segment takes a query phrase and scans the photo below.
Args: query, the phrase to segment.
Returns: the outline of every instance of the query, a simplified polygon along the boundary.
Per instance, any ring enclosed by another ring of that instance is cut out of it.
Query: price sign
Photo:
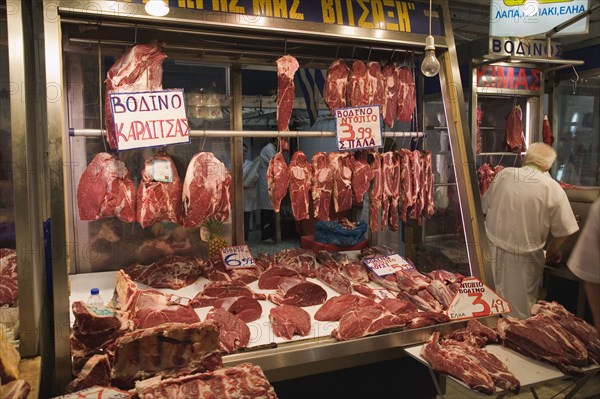
[[[377,258],[366,259],[363,261],[367,267],[371,269],[375,273],[379,276],[383,276],[395,273],[397,271],[404,271],[414,269],[414,265],[399,255],[394,253],[393,255],[377,257]]]
[[[247,245],[236,246],[226,247],[221,249],[221,255],[226,268],[229,269],[250,268],[254,268],[256,266],[253,258]]]
[[[380,288],[373,288],[372,290],[374,295],[376,296],[378,301],[388,298],[394,299],[397,298],[396,294],[395,294],[391,291],[383,288],[379,289]]]
[[[510,305],[501,297],[477,278],[471,277],[463,279],[461,284],[446,313],[450,319],[461,319],[486,316],[496,314],[507,313],[511,311]]]
[[[129,393],[115,388],[107,387],[102,387],[97,386],[89,388],[77,392],[56,397],[53,399],[121,399],[130,398],[131,396]]]
[[[381,126],[381,119],[378,105],[372,106],[336,109],[335,112],[337,141],[339,150],[351,150],[365,148],[382,147]]]
[[[162,182],[171,183],[173,180],[173,172],[171,166],[171,162],[167,160],[153,160],[152,163],[152,176],[155,181]]]

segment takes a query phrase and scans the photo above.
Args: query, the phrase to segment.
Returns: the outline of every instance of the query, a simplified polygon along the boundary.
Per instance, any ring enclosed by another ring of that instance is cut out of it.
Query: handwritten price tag
[[[383,276],[395,273],[397,271],[404,271],[414,269],[414,265],[409,261],[405,259],[398,254],[393,254],[395,255],[383,256],[364,260],[365,265],[369,268],[375,273],[379,276]]]
[[[381,126],[381,119],[378,105],[371,106],[335,109],[336,131],[339,150],[351,150],[365,148],[382,147]]]
[[[227,247],[221,249],[221,255],[226,268],[229,269],[250,268],[254,268],[256,266],[253,258],[247,245],[243,245],[239,246],[235,246]]]
[[[73,393],[61,396],[55,397],[53,399],[122,399],[129,398],[132,396],[130,394],[124,391],[116,389],[117,388],[101,387],[96,386]]]
[[[511,311],[510,305],[501,297],[477,278],[471,277],[463,279],[461,283],[458,292],[453,299],[446,313],[450,319],[461,319],[487,316],[495,314],[507,313]]]

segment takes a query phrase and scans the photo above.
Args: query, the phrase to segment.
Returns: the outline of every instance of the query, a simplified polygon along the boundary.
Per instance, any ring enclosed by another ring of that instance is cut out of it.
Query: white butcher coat
[[[545,258],[543,249],[549,233],[556,237],[563,237],[573,234],[579,229],[565,192],[547,171],[543,173],[534,167],[526,166],[521,168],[505,168],[496,175],[489,189],[482,198],[482,209],[487,218],[485,223],[487,235],[491,243],[488,253],[491,262],[496,292],[510,303],[512,311],[509,315],[522,319],[528,317],[532,305],[540,299]]]
[[[600,197],[592,205],[589,210],[584,227],[567,262],[568,267],[576,276],[585,281],[593,283],[600,284]]]
[[[269,198],[268,190],[267,173],[268,166],[270,161],[275,155],[277,150],[275,145],[273,143],[269,143],[263,147],[260,153],[261,160],[259,168],[258,193],[258,209],[263,209],[272,210],[273,207]]]

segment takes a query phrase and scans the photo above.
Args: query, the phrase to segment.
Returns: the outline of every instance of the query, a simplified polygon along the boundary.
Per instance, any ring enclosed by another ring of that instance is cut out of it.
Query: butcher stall
[[[18,153],[34,165],[38,156],[48,168],[25,186],[33,194],[44,217],[44,238],[36,241],[45,251],[52,298],[54,335],[53,393],[76,391],[97,385],[136,390],[142,398],[172,386],[195,387],[220,383],[255,396],[276,397],[270,383],[405,356],[404,347],[436,343],[437,336],[472,336],[471,328],[488,333],[509,306],[486,286],[488,273],[479,243],[485,241],[475,174],[465,166],[474,164],[463,94],[447,2],[360,2],[322,1],[319,8],[311,1],[112,1],[78,2],[44,0],[41,9],[30,10],[35,27],[25,35],[43,34],[39,64],[24,59],[27,74],[44,65],[46,94],[42,109],[23,107],[23,117],[41,111],[47,137],[25,134]],[[452,262],[418,256],[420,227],[436,214],[435,188],[440,185],[436,154],[425,144],[421,68],[441,82],[442,100],[440,111],[445,115],[459,213],[454,220],[461,232],[454,241],[467,260],[459,270]],[[256,199],[274,210],[275,243],[268,252],[244,236],[245,230],[269,217],[259,206],[247,211],[245,201],[263,185],[269,190]],[[459,293],[491,295],[486,312],[451,308]],[[246,181],[246,164],[262,156],[272,149],[258,182]],[[563,370],[576,372],[591,360],[581,355]],[[299,239],[290,247],[282,244],[290,230]],[[21,335],[21,347],[35,346],[28,335]],[[316,239],[323,231],[330,233],[325,243]],[[331,242],[339,236],[358,241]],[[439,56],[439,69],[430,58]],[[36,157],[24,149],[40,150]]]

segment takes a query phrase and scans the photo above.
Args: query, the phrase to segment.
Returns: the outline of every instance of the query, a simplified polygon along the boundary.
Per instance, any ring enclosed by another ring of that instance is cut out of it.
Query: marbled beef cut
[[[378,223],[379,216],[383,203],[383,155],[377,152],[372,153],[374,159],[371,165],[372,173],[372,185],[369,194],[370,217],[369,226],[372,231],[377,231],[379,227],[379,221]],[[382,221],[382,229],[384,225]]]
[[[513,107],[513,108],[506,117],[506,136],[505,140],[509,150],[516,153],[525,152],[526,148],[522,118],[522,110],[519,104]]]
[[[292,305],[302,307],[322,304],[327,298],[327,293],[322,287],[314,283],[294,278],[284,278],[281,282],[277,291],[273,294],[268,294],[268,299],[272,302],[278,305]]]
[[[332,197],[333,197],[334,179],[333,170],[329,164],[327,154],[323,152],[318,152],[313,155],[312,162],[312,169],[313,173],[312,178],[312,190],[311,194],[313,203],[314,212],[314,216],[317,220],[324,221],[328,221]]]
[[[0,306],[7,305],[12,305],[18,298],[18,288],[17,265],[17,261],[16,250],[7,248],[2,248],[0,251],[0,278],[2,282],[0,286]]]
[[[250,331],[244,320],[221,308],[212,308],[208,313],[205,320],[212,320],[218,325],[219,333],[220,349],[227,353],[231,353],[241,348],[245,348],[249,342],[250,336]]]
[[[254,321],[260,318],[262,313],[262,308],[257,299],[250,297],[240,296],[238,297],[231,297],[215,299],[212,305],[216,308],[221,308],[238,317],[242,320],[247,323]]]
[[[340,319],[338,328],[332,331],[332,336],[342,341],[353,339],[375,334],[383,330],[398,327],[402,327],[406,325],[407,321],[405,317],[392,314],[380,305],[375,306],[369,306],[356,308],[345,313]]]
[[[262,273],[259,279],[258,284],[259,289],[277,289],[282,278],[288,277],[303,278],[297,271],[291,268],[282,266],[274,266]]]
[[[384,90],[384,97],[381,106],[382,118],[385,125],[391,128],[394,124],[397,115],[398,93],[398,79],[394,64],[390,62],[386,64],[382,70],[381,78],[383,82]]]
[[[356,203],[362,203],[364,194],[369,190],[371,181],[373,177],[373,172],[368,162],[368,150],[359,150],[355,156],[354,169],[352,173],[352,189]]]
[[[134,264],[127,267],[125,271],[134,281],[147,285],[154,288],[168,288],[176,290],[189,285],[197,281],[201,273],[195,258],[189,258],[178,256],[167,256],[149,265]]]
[[[277,76],[278,84],[277,107],[277,127],[278,131],[287,131],[293,108],[295,94],[294,76],[299,67],[298,61],[290,55],[281,56],[277,61]]]
[[[267,173],[267,177],[269,197],[274,210],[277,214],[280,210],[280,206],[281,202],[287,193],[290,179],[289,174],[288,167],[284,158],[281,152],[278,152],[269,162]]]
[[[416,89],[412,71],[409,67],[403,66],[398,68],[397,67],[398,88],[397,111],[397,119],[402,122],[408,122],[412,120],[413,115],[416,104]]]
[[[317,321],[339,321],[344,314],[351,310],[363,307],[371,306],[375,307],[380,306],[372,299],[352,294],[345,294],[336,296],[329,299],[318,309],[314,316]],[[385,308],[381,307],[382,311]]]
[[[311,327],[311,319],[309,313],[300,307],[292,305],[283,304],[272,308],[270,311],[269,317],[272,329],[275,336],[290,339],[295,335],[306,336],[310,333]]]
[[[367,65],[367,80],[366,87],[367,105],[381,105],[385,91],[383,81],[381,78],[381,68],[379,62],[368,62]]]
[[[334,183],[333,188],[334,208],[337,213],[351,209],[352,205],[352,174],[354,167],[354,158],[351,153],[343,152],[333,152],[328,154],[329,163],[333,172]]]
[[[352,71],[349,80],[348,94],[349,106],[356,107],[369,105],[369,97],[366,91],[367,77],[367,67],[362,60],[355,60],[352,65]]]
[[[337,60],[332,63],[328,69],[324,90],[324,100],[331,112],[331,115],[334,115],[334,110],[338,108],[346,108],[347,101],[346,103],[348,79],[350,72],[350,70],[346,64],[341,60]]]
[[[295,220],[298,221],[310,218],[309,208],[310,198],[310,191],[312,180],[312,166],[307,162],[306,155],[301,151],[296,151],[293,155],[288,168],[289,177],[290,177],[289,187],[290,199],[292,207],[292,212]]]

